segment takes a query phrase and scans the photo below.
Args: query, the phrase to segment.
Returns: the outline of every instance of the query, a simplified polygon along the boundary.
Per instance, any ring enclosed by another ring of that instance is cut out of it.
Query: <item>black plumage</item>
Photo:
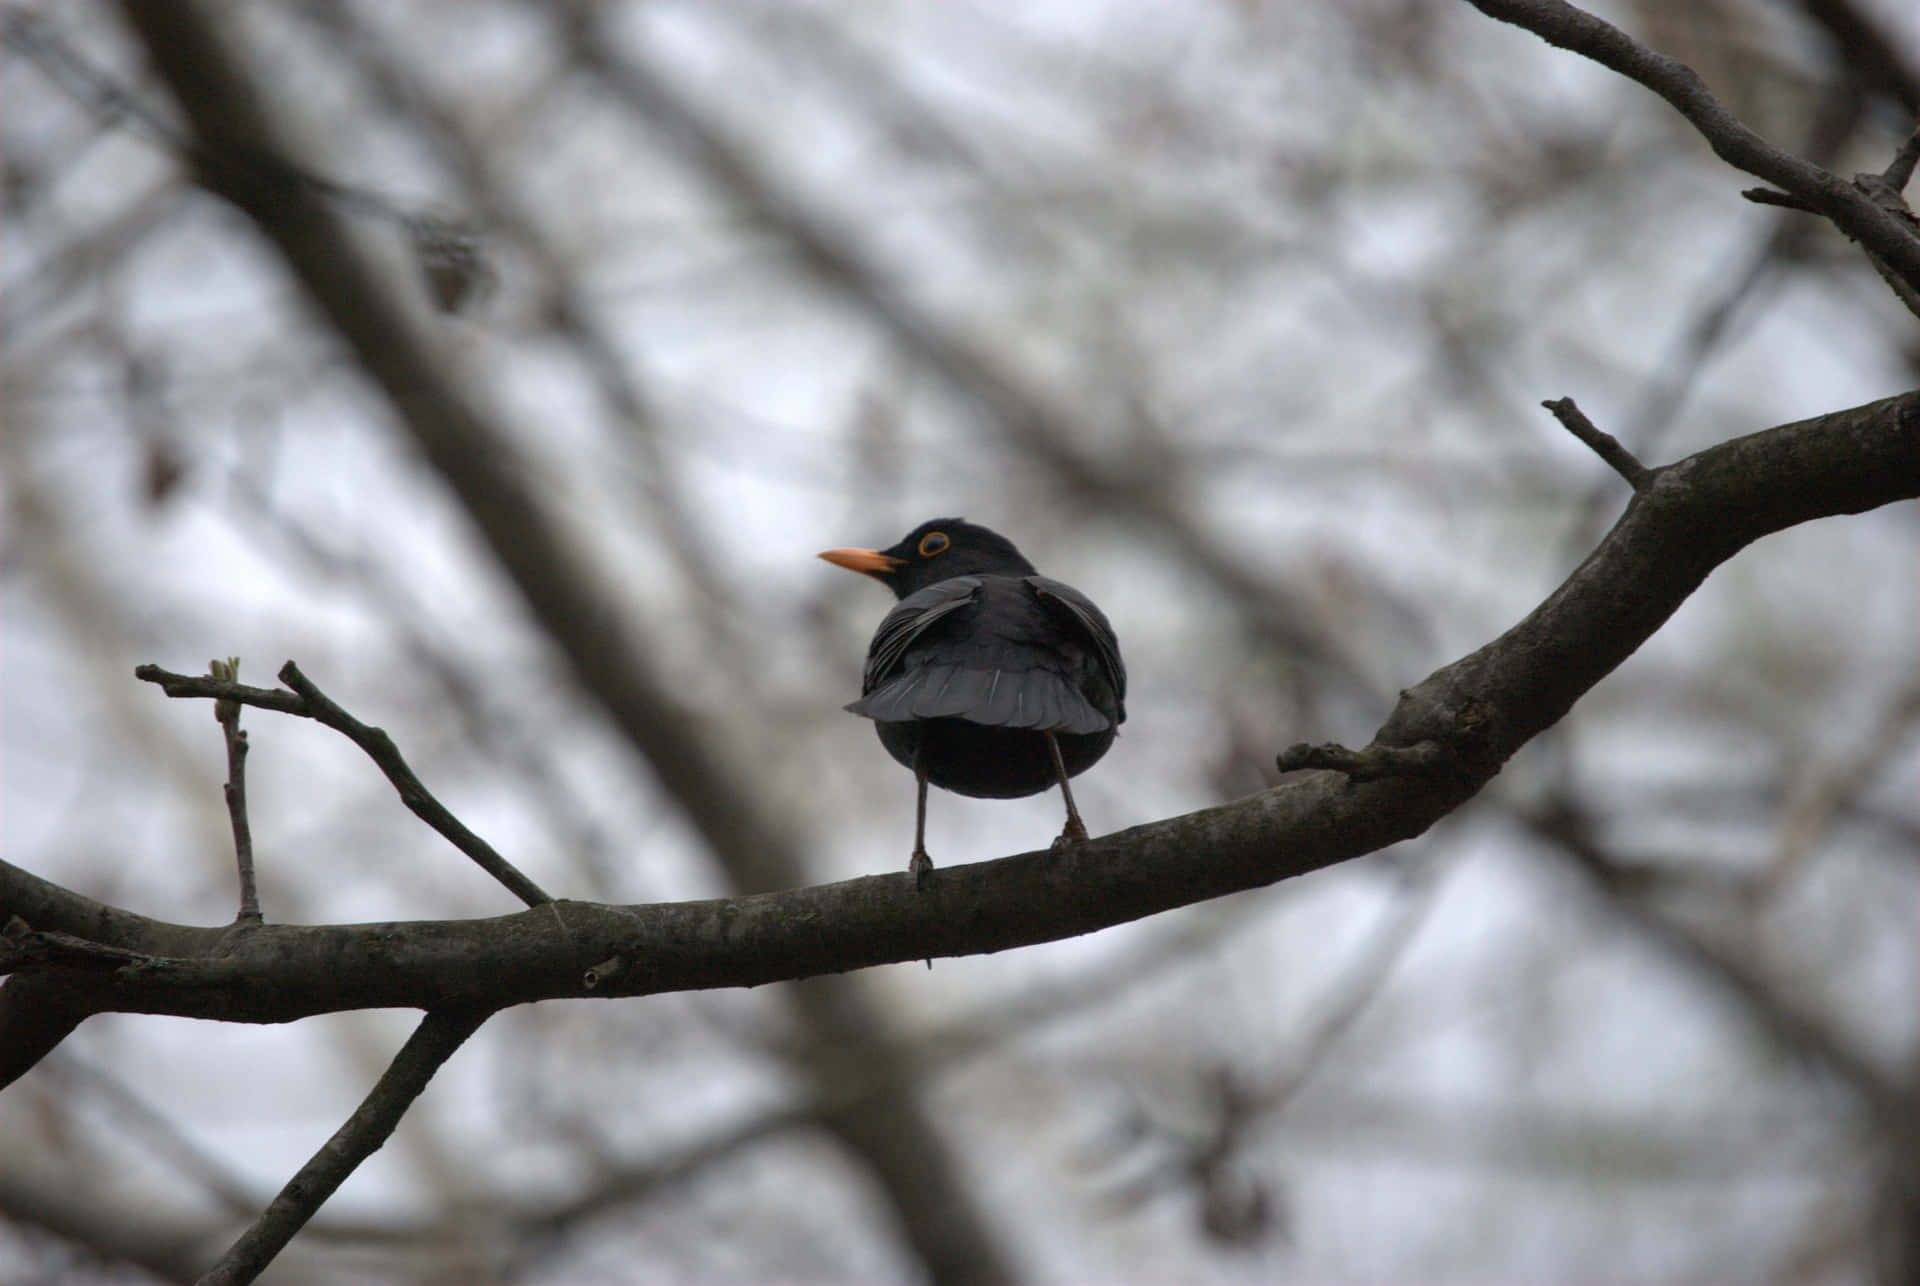
[[[1087,837],[1067,782],[1104,756],[1124,719],[1125,672],[1113,630],[1101,610],[1073,587],[1039,574],[1007,539],[985,528],[952,517],[924,523],[888,550],[834,549],[820,557],[883,581],[901,600],[880,624],[869,648],[860,699],[845,708],[874,720],[880,740],[895,760],[915,771],[919,786],[915,848],[909,867],[919,877],[932,868],[923,843],[927,783],[969,796],[999,798],[1026,797],[1060,784],[1069,816],[1056,846]]]

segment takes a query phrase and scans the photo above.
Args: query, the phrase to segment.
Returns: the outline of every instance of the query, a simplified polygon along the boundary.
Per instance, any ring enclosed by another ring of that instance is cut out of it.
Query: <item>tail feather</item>
[[[959,718],[982,725],[1079,734],[1098,732],[1111,727],[1114,721],[1091,705],[1075,687],[1061,676],[1042,670],[975,669],[955,664],[930,664],[902,674],[847,707],[851,712],[882,722],[904,722],[916,719]]]

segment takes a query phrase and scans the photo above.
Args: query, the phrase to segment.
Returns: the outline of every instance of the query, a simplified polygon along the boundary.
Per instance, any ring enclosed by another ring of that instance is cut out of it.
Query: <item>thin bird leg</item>
[[[925,848],[924,839],[928,783],[928,771],[924,746],[916,750],[914,767],[917,781],[917,797],[915,843],[907,870],[915,877],[916,887],[924,886],[925,880],[933,868],[933,863]]]
[[[1068,776],[1055,734],[1049,731],[1044,734],[1064,798],[1067,814],[1066,826],[1052,846],[1053,851],[1058,852],[1073,844],[1088,840],[1088,832],[1076,808],[1069,784]]]

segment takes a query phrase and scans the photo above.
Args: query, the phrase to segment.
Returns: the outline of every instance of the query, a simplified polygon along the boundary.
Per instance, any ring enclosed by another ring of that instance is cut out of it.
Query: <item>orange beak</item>
[[[860,548],[836,548],[821,552],[818,557],[829,562],[848,569],[870,575],[882,575],[903,564],[903,560],[873,550]]]

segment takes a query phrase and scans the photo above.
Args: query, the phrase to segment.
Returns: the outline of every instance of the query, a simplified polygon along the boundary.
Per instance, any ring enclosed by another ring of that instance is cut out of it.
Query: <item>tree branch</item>
[[[61,977],[23,972],[7,979],[0,989],[0,1088],[12,1082],[40,1061],[72,1033],[89,1013],[71,1003],[70,989]],[[0,906],[5,904],[5,891],[0,889]],[[5,885],[5,872],[0,870],[0,885]]]
[[[1226,805],[1117,832],[1056,856],[1042,851],[935,871],[922,891],[900,873],[738,898],[625,907],[563,901],[501,919],[356,926],[264,926],[236,938],[224,930],[165,925],[101,906],[0,862],[0,911],[32,926],[165,957],[111,968],[23,964],[41,978],[60,978],[63,1003],[81,1013],[118,1009],[269,1023],[351,1008],[513,1004],[558,997],[637,995],[684,989],[741,986],[937,956],[983,953],[1068,937],[1319,869],[1419,834],[1477,792],[1508,758],[1643,643],[1715,567],[1759,536],[1817,517],[1854,512],[1920,495],[1920,391],[1729,441],[1659,469],[1590,557],[1529,616],[1482,649],[1442,669],[1405,693],[1373,742],[1376,747],[1441,746],[1445,760],[1366,781],[1319,772]]]
[[[240,727],[240,703],[227,699],[215,702],[215,716],[222,729],[228,761],[228,780],[223,790],[234,836],[239,886],[239,906],[236,918],[237,924],[260,924],[263,918],[258,900],[251,832],[245,797],[245,762],[249,747],[247,735]],[[209,668],[210,677],[232,682],[237,679],[239,658],[212,661]]]
[[[406,1111],[446,1060],[484,1023],[491,1009],[430,1011],[359,1107],[287,1184],[259,1217],[211,1270],[199,1279],[199,1286],[241,1286],[254,1280],[350,1174],[385,1143]]]
[[[1723,107],[1689,66],[1645,48],[1616,27],[1561,0],[1467,0],[1489,17],[1524,28],[1551,44],[1582,55],[1644,86],[1670,103],[1729,165],[1773,183],[1803,208],[1823,215],[1911,288],[1920,289],[1920,237],[1858,187],[1769,143]]]
[[[1883,182],[1895,193],[1904,191],[1920,161],[1920,127],[1916,127],[1896,152],[1895,156],[1880,176]]]
[[[415,775],[386,731],[361,722],[325,695],[292,661],[287,661],[278,674],[293,692],[252,687],[219,677],[176,674],[151,664],[135,667],[135,677],[158,685],[171,698],[212,697],[219,704],[245,704],[312,719],[343,734],[364,750],[393,785],[405,806],[531,907],[554,899],[451,813]]]
[[[1614,437],[1597,428],[1569,397],[1556,400],[1546,400],[1541,404],[1552,413],[1567,430],[1596,453],[1637,491],[1643,488],[1651,479],[1651,471]]]
[[[1296,743],[1276,756],[1276,768],[1282,773],[1307,770],[1326,770],[1340,773],[1355,781],[1370,781],[1399,776],[1443,775],[1450,769],[1452,757],[1447,747],[1435,742],[1427,741],[1408,746],[1371,746],[1358,751],[1333,743],[1320,744]]]

